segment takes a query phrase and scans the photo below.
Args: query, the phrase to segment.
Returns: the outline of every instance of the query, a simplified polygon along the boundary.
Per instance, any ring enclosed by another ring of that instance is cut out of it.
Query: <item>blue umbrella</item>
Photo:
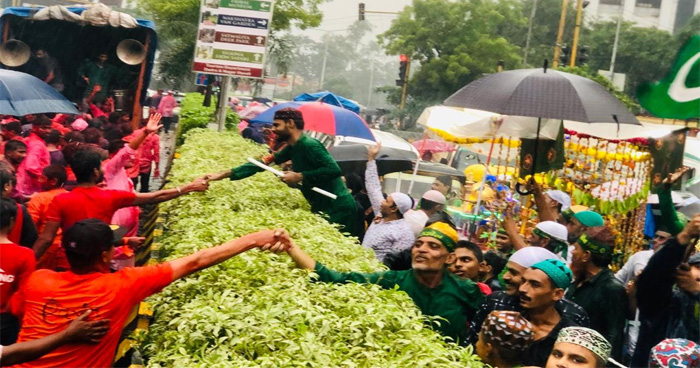
[[[360,113],[360,106],[356,103],[352,101],[328,91],[322,91],[324,92],[311,93],[313,94],[305,93],[294,97],[293,101],[319,101],[327,103],[333,105],[345,108],[358,114]]]
[[[279,104],[257,115],[254,119],[250,120],[250,124],[272,124],[274,117],[276,111],[285,108],[294,108],[299,110],[302,114],[304,121],[304,130],[313,131],[335,136],[351,136],[376,141],[367,123],[358,115],[352,111],[322,102],[289,102],[287,103]]]
[[[30,114],[53,113],[79,114],[79,112],[71,102],[50,86],[34,76],[21,72],[6,70],[0,70],[0,114],[5,115],[22,116]]]

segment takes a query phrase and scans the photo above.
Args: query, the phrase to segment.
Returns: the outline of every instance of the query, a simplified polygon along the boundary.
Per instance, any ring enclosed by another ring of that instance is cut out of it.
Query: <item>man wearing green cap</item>
[[[628,307],[628,299],[625,287],[608,267],[611,262],[614,249],[615,236],[607,226],[589,228],[578,240],[574,247],[571,266],[574,272],[575,280],[565,295],[568,299],[578,304],[585,309],[591,320],[590,327],[603,335],[613,346],[612,357],[620,361],[624,339],[624,329],[626,321]]]
[[[344,272],[333,271],[313,259],[294,243],[280,248],[263,248],[275,252],[286,251],[298,267],[314,271],[321,282],[346,283],[351,282],[376,284],[386,289],[393,289],[397,287],[409,295],[423,314],[445,318],[439,323],[429,322],[434,329],[462,344],[465,342],[468,321],[483,300],[483,295],[475,283],[469,280],[463,280],[446,271],[447,259],[455,248],[458,237],[456,231],[446,223],[438,222],[427,227],[422,231],[411,249],[412,259],[412,269],[400,271],[380,271],[372,273]]]
[[[574,321],[568,318],[557,310],[556,303],[564,298],[565,290],[570,285],[572,278],[572,272],[562,261],[554,259],[548,259],[539,262],[524,271],[522,278],[524,282],[519,286],[520,304],[524,309],[523,316],[531,322],[535,338],[529,349],[525,352],[523,362],[527,365],[537,366],[541,367],[545,365],[559,333],[563,328],[577,325]]]

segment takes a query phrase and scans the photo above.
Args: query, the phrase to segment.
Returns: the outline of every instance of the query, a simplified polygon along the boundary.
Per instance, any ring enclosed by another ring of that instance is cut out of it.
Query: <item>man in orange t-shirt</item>
[[[59,165],[51,165],[43,169],[40,181],[43,191],[35,194],[27,204],[27,209],[40,233],[48,222],[47,218],[50,204],[57,195],[68,192],[63,187],[67,178],[66,169]],[[40,269],[44,268],[59,271],[70,269],[65,254],[61,248],[61,229],[59,229],[53,242],[47,251],[37,262],[37,268]]]
[[[38,339],[55,333],[65,328],[71,320],[88,310],[93,310],[90,319],[110,319],[110,329],[98,345],[72,344],[66,345],[39,359],[18,367],[111,367],[121,331],[130,312],[141,300],[159,291],[173,281],[222,262],[242,252],[257,247],[281,247],[291,243],[288,234],[282,230],[267,230],[247,235],[218,246],[202,250],[185,257],[154,266],[132,268],[128,267],[114,273],[108,271],[113,250],[113,232],[107,224],[97,219],[85,219],[77,222],[65,232],[62,241],[71,270],[62,273],[49,270],[38,270],[31,275],[20,291],[15,294],[10,303],[12,313],[23,318],[18,342]]]

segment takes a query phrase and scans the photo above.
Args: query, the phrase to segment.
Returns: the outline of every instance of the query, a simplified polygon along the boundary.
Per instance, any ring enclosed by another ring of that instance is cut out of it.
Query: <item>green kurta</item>
[[[460,343],[466,341],[467,326],[474,313],[484,300],[483,295],[477,285],[469,280],[462,280],[445,270],[441,284],[431,289],[420,283],[416,277],[413,270],[395,271],[386,271],[366,274],[353,272],[343,273],[328,269],[320,263],[316,262],[315,272],[319,275],[319,280],[326,282],[343,283],[351,282],[376,284],[386,289],[392,289],[396,286],[410,296],[424,315],[437,316],[447,319],[438,323],[433,323],[432,328]]]
[[[313,212],[322,212],[328,215],[331,222],[346,226],[343,230],[353,234],[356,212],[356,205],[354,200],[341,178],[341,170],[335,161],[319,141],[303,134],[300,139],[293,145],[289,145],[280,151],[274,154],[274,161],[278,164],[291,160],[293,171],[303,175],[301,189],[302,193],[311,206]],[[230,180],[236,180],[242,179],[264,170],[251,163],[247,163],[231,170]],[[334,200],[311,190],[314,186],[337,195],[337,199]]]
[[[117,70],[116,67],[106,63],[99,67],[96,62],[89,61],[80,66],[78,73],[81,76],[85,76],[89,78],[89,84],[84,93],[84,97],[87,97],[93,90],[94,86],[99,84],[101,87],[101,91],[95,94],[94,99],[95,102],[103,102],[107,97],[110,91],[111,85]]]
[[[612,346],[612,357],[617,360],[621,359],[624,340],[624,327],[626,323],[626,315],[628,300],[625,288],[620,281],[616,279],[613,273],[610,269],[605,268],[594,276],[577,286],[573,285],[569,287],[566,293],[566,298],[582,307],[588,314],[591,320],[590,327],[603,335]]]

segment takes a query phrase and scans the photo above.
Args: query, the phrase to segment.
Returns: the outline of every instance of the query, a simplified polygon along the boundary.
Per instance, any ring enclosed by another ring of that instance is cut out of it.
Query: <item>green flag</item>
[[[653,164],[650,176],[651,183],[650,190],[655,193],[660,189],[663,180],[668,174],[673,172],[680,168],[683,164],[683,157],[686,138],[686,134],[687,128],[670,133],[668,136],[656,139],[650,138],[649,141]],[[681,183],[677,183],[678,188]]]
[[[529,175],[533,174],[533,163],[535,168],[534,173],[546,172],[554,170],[558,170],[563,168],[565,152],[564,147],[564,131],[563,122],[560,125],[556,140],[530,139],[521,138],[520,163],[520,177],[523,178]],[[535,149],[537,149],[537,153],[535,156]],[[534,161],[536,156],[536,164]]]
[[[668,75],[662,81],[644,84],[637,89],[637,97],[642,107],[647,110],[656,117],[683,120],[694,118],[700,118],[700,35],[694,35],[681,49]]]

